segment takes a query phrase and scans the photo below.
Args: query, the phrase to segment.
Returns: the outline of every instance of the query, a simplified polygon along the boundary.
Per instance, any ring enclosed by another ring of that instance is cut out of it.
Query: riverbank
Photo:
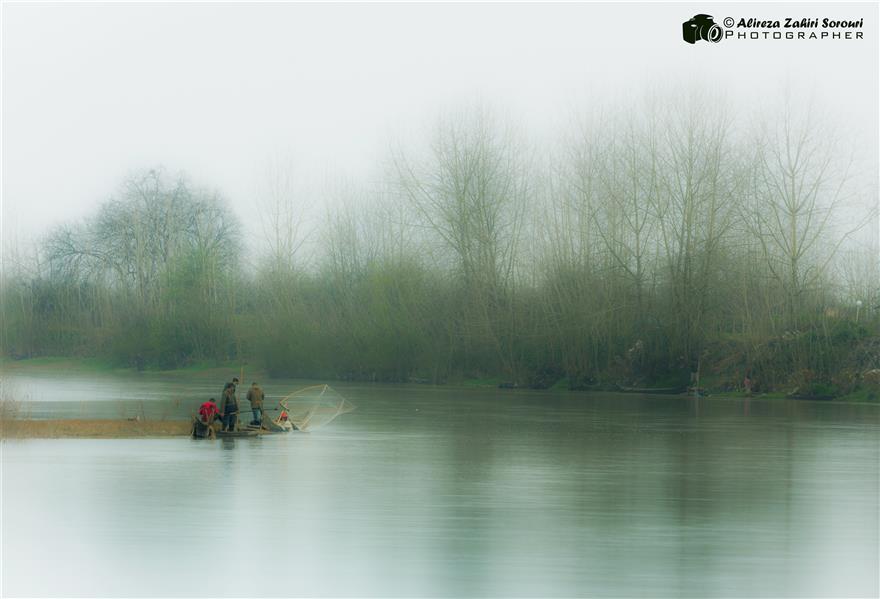
[[[37,376],[62,373],[73,375],[130,375],[166,378],[184,383],[191,379],[212,379],[218,381],[228,380],[233,375],[242,377],[245,383],[251,380],[266,381],[272,379],[264,365],[249,361],[243,365],[237,362],[201,362],[177,369],[149,369],[139,370],[129,367],[121,367],[110,362],[96,358],[41,357],[20,360],[0,359],[0,373],[24,376]],[[729,378],[709,373],[702,378],[701,388],[714,398],[753,399],[789,399],[795,388],[779,389],[747,395],[743,390],[730,388]],[[517,386],[506,379],[495,377],[478,378],[463,378],[446,382],[440,385],[445,388],[526,390],[531,388]],[[877,385],[863,385],[852,392],[834,397],[833,402],[880,404],[880,380]],[[535,389],[557,393],[627,392],[612,384],[572,388],[572,383],[566,378],[561,378],[545,389]],[[428,380],[414,379],[407,383],[376,382],[382,384],[436,386]],[[665,387],[670,381],[664,380],[644,387],[647,393],[652,386],[660,387],[656,393],[669,394]],[[346,379],[345,383],[357,382]],[[302,379],[304,385],[308,379]]]
[[[126,438],[184,436],[190,433],[191,422],[183,421],[159,421],[92,419],[54,419],[50,420],[4,419],[0,421],[0,439],[47,438]]]

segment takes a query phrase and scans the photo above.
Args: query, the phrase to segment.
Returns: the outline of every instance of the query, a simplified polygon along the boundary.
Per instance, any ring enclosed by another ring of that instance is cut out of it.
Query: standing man
[[[249,424],[257,426],[262,426],[262,412],[264,396],[264,392],[258,384],[257,382],[253,382],[252,387],[248,390],[247,399],[250,403],[253,414],[253,421]]]
[[[232,382],[225,384],[223,392],[221,410],[223,413],[223,430],[232,432],[236,430],[239,408],[236,393],[236,385],[239,381],[237,377],[233,377]]]

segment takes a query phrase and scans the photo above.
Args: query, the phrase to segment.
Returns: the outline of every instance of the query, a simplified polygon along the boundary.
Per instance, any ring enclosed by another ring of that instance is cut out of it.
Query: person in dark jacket
[[[223,414],[223,431],[234,431],[236,428],[239,410],[236,392],[236,388],[237,378],[233,378],[231,382],[225,385],[221,402],[221,411]]]
[[[262,422],[262,417],[263,401],[265,396],[263,391],[257,382],[253,382],[251,387],[247,393],[247,399],[250,403],[253,414],[253,420],[250,425],[261,426]]]
[[[239,381],[238,377],[233,377],[230,382],[226,382],[224,385],[223,390],[221,393],[221,399],[222,397],[222,393],[225,393],[226,391],[230,386],[237,387]]]

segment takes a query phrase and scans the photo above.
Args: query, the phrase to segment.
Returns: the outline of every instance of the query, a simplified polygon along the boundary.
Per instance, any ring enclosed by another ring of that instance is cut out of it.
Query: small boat
[[[265,419],[262,426],[251,424],[233,431],[216,430],[213,426],[208,426],[197,418],[193,418],[192,437],[199,439],[248,437],[252,437],[264,434],[269,434],[287,432],[298,429],[294,425],[285,419],[283,421],[280,417],[274,420]]]
[[[229,431],[216,431],[216,437],[219,438],[253,437],[260,435],[261,431],[258,429],[239,429],[241,430]]]
[[[278,417],[274,419],[264,419],[262,427],[269,433],[285,433],[300,429],[290,421],[286,410],[282,409]]]
[[[260,427],[248,425],[247,427],[238,429],[234,431],[225,431],[221,429],[218,430],[219,420],[209,424],[197,417],[193,416],[192,420],[191,437],[198,439],[206,439],[256,436],[264,432]]]
[[[215,430],[220,420],[215,420],[211,427],[194,416],[191,433],[194,438],[223,438],[252,437],[269,434],[276,434],[310,430],[326,425],[341,414],[352,411],[355,407],[327,385],[314,385],[293,392],[280,400],[277,408],[264,411],[261,424],[240,424],[238,429],[234,431]],[[265,413],[278,410],[279,414],[276,418],[271,418]]]
[[[267,433],[285,433],[293,431],[291,430],[296,430],[289,421],[280,421],[280,419],[275,419],[273,420],[267,420],[263,425]]]

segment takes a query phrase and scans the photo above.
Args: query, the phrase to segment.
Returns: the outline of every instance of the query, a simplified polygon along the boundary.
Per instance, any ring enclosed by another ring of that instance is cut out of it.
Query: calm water
[[[878,472],[880,468],[880,411],[877,407],[806,402],[583,395],[411,387],[334,385],[359,408],[315,432],[220,442],[165,439],[5,441],[2,445],[2,594],[16,596],[228,596],[763,596],[878,596]],[[56,376],[14,378],[11,387],[32,400],[31,415],[185,417],[205,394],[219,393],[222,380]],[[266,383],[268,394],[281,395],[300,385],[289,380]]]

